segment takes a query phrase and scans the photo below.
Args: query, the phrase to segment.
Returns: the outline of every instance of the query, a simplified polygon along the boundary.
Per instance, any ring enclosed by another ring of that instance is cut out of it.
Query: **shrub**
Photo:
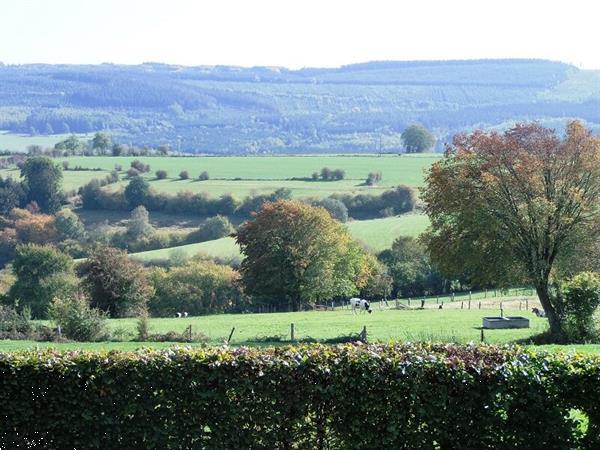
[[[342,344],[333,346],[309,345],[261,349],[223,348],[144,350],[136,352],[39,352],[0,353],[0,402],[3,412],[0,433],[7,448],[20,448],[22,443],[43,441],[46,448],[115,448],[183,448],[238,449],[246,448],[357,449],[537,449],[600,448],[600,358],[592,356],[537,353],[523,349],[487,346]],[[582,430],[582,420],[571,415],[572,409],[579,409],[588,421],[587,430]]]
[[[33,328],[30,320],[25,311],[19,312],[14,308],[9,306],[0,305],[0,335],[4,335],[7,333],[18,333],[27,334],[31,332]]]
[[[165,170],[157,170],[155,174],[157,179],[161,180],[167,178],[167,171]]]
[[[186,180],[190,178],[189,173],[188,171],[184,170],[179,173],[179,178],[182,180]]]
[[[346,206],[340,201],[336,199],[332,198],[325,198],[314,203],[315,206],[319,206],[324,208],[330,213],[331,217],[341,222],[347,222],[348,218],[348,210]]]
[[[154,287],[155,295],[150,299],[149,306],[150,311],[153,315],[164,316],[172,316],[179,311],[186,311],[193,315],[198,315],[212,313],[218,313],[235,310],[244,301],[238,285],[238,274],[229,267],[218,265],[209,261],[191,261],[181,266],[169,270],[155,269],[151,272],[150,279]]]
[[[219,215],[206,219],[197,231],[190,233],[188,240],[190,242],[201,242],[218,239],[224,237],[229,236],[234,230],[228,218],[224,216]]]
[[[209,173],[206,171],[202,171],[204,172],[201,172],[198,178],[201,181],[205,181],[209,179]]]
[[[139,176],[141,172],[138,170],[132,167],[133,168],[128,169],[126,173],[127,177],[132,178],[137,177]]]
[[[154,290],[149,284],[143,267],[138,263],[129,259],[125,252],[112,248],[99,248],[81,265],[80,272],[83,278],[82,283],[89,294],[91,305],[109,313],[113,317],[124,317],[137,316],[145,311],[148,299],[154,294]]]
[[[75,341],[93,341],[102,340],[107,338],[106,325],[106,314],[95,308],[91,308],[88,300],[83,297],[58,297],[54,299],[49,308],[49,316],[57,326],[60,326],[64,336]]]
[[[150,166],[145,164],[138,160],[135,160],[131,162],[130,166],[134,169],[141,173],[149,172],[150,170]]]
[[[366,185],[371,186],[372,186],[378,183],[382,179],[382,175],[381,172],[370,172],[367,177],[365,183]]]
[[[50,246],[40,246],[28,244],[17,247],[16,254],[13,264],[13,272],[16,277],[16,281],[11,287],[8,294],[9,299],[20,307],[30,306],[33,317],[37,319],[44,319],[47,315],[47,308],[54,297],[58,295],[69,294],[75,290],[77,281],[73,273],[73,259],[67,255]]]
[[[582,342],[597,340],[600,336],[597,323],[593,318],[600,305],[600,275],[596,273],[585,272],[577,275],[567,281],[562,283],[559,295],[563,298],[566,320],[566,333],[568,338],[573,341]]]

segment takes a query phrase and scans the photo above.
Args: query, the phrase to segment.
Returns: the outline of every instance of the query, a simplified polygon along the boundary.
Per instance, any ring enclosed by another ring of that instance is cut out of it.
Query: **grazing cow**
[[[183,312],[183,317],[188,317],[188,312]]]
[[[533,307],[535,308],[532,308],[532,312],[538,317],[542,317],[542,318],[546,317],[546,314],[544,310],[542,309],[538,309],[537,307]]]
[[[372,311],[369,304],[366,300],[357,298],[351,298],[350,301],[350,306],[351,304],[353,314],[356,314],[356,311],[362,312],[367,311],[371,315]]]
[[[181,312],[177,312],[176,315],[177,318],[181,318],[182,317],[182,313]]]

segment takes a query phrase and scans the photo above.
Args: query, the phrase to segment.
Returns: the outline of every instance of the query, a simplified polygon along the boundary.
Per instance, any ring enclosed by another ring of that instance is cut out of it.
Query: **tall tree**
[[[97,152],[102,155],[106,154],[109,148],[111,148],[112,143],[110,137],[106,133],[96,132],[91,142],[92,148]]]
[[[246,292],[255,298],[274,304],[281,303],[290,304],[295,311],[304,304],[339,296],[346,296],[356,294],[364,267],[364,253],[352,240],[346,229],[332,218],[325,209],[313,207],[299,202],[280,200],[266,203],[253,219],[240,227],[236,239],[246,257],[242,263],[240,271]]]
[[[426,128],[420,125],[413,125],[404,130],[401,136],[405,146],[407,153],[420,153],[428,150],[435,144],[435,138]]]
[[[83,277],[82,282],[90,297],[91,305],[109,313],[113,317],[125,317],[138,315],[146,310],[148,299],[154,295],[154,290],[150,284],[144,269],[138,262],[130,260],[125,252],[112,248],[99,248],[91,255],[80,268],[80,273]]]
[[[424,238],[435,262],[447,273],[468,275],[472,280],[482,283],[510,283],[516,280],[532,283],[549,319],[551,333],[559,340],[562,336],[563,303],[550,289],[551,277],[557,262],[584,242],[595,241],[600,237],[600,140],[576,121],[568,124],[565,135],[562,139],[553,131],[534,123],[518,125],[502,134],[480,132],[457,136],[444,158],[431,167],[422,194],[432,225]]]
[[[139,176],[133,176],[126,187],[124,192],[125,198],[128,204],[131,208],[135,208],[140,205],[145,206],[147,203],[150,196],[150,186],[148,182],[143,177]]]
[[[24,179],[25,184],[29,201],[36,201],[42,212],[49,213],[54,213],[59,210],[61,205],[62,175],[62,171],[60,165],[54,163],[49,157],[43,156],[28,158],[21,170],[21,175]]]
[[[75,291],[77,282],[75,278],[73,269],[74,265],[72,258],[50,246],[41,246],[30,244],[17,247],[16,254],[12,264],[12,268],[16,281],[9,291],[8,296],[11,300],[20,307],[29,306],[34,318],[42,319],[47,317],[47,310],[54,296],[69,295]]]

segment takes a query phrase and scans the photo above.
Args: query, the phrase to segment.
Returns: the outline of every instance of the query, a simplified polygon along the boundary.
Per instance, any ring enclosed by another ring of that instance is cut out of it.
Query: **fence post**
[[[484,298],[487,298],[487,287],[485,290]]]
[[[479,301],[478,304],[478,308],[481,309],[481,301]]]
[[[408,301],[408,306],[412,305],[411,304],[411,299],[409,296]]]
[[[468,304],[468,308],[470,311],[471,307],[471,299],[469,299]]]
[[[501,317],[505,317],[503,315],[503,305],[501,301],[500,304],[500,313]]]
[[[464,307],[464,303],[465,302],[461,301],[461,309],[465,308]]]
[[[292,341],[296,340],[294,338],[294,325],[295,324],[291,323],[290,330],[291,341]]]
[[[528,305],[528,299],[526,299],[526,310],[528,311],[529,310]]]
[[[421,300],[421,309],[424,309],[425,304],[425,300],[423,300],[425,299]]]
[[[235,329],[235,327],[233,327],[227,340],[227,344],[229,344],[234,333]]]
[[[484,331],[483,327],[482,329],[481,327],[481,342],[485,342]]]
[[[366,343],[367,341],[367,329],[365,325],[361,333],[361,340]]]

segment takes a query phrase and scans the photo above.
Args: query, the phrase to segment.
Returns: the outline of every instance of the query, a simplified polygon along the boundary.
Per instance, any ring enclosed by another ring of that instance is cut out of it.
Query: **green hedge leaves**
[[[0,448],[36,444],[38,448],[261,449],[480,449],[526,448],[531,449],[600,448],[600,357],[537,353],[519,348],[422,344],[374,345],[348,344],[335,346],[315,345],[263,349],[225,348],[142,350],[135,352],[55,352],[0,353]]]

